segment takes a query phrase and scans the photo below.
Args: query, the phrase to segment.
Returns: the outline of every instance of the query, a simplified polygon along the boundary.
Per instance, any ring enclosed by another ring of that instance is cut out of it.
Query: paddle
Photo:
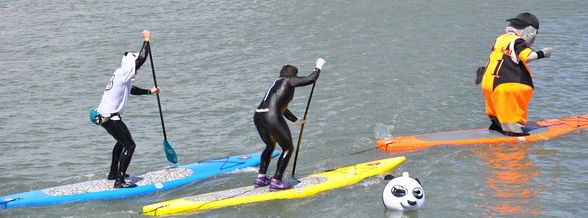
[[[292,172],[292,178],[295,178],[295,172],[297,161],[298,154],[300,146],[304,128],[305,127],[305,123],[304,122],[301,126],[301,128],[297,143],[297,146],[294,160]],[[314,90],[316,83],[316,81],[315,81],[312,86],[308,101],[306,107],[303,119],[306,120],[310,104]]]
[[[171,163],[176,165],[178,161],[176,153],[167,139],[164,123],[159,94],[160,93],[156,93],[158,106],[163,132],[164,139],[163,144],[164,151],[166,155],[167,160]],[[152,55],[150,45],[148,45],[148,49],[152,72],[154,84],[155,87],[158,87],[156,79],[156,75],[155,73]]]
[[[373,147],[375,148],[371,148],[363,150],[362,150],[348,154],[350,155],[354,155],[370,151],[378,149],[378,147]]]

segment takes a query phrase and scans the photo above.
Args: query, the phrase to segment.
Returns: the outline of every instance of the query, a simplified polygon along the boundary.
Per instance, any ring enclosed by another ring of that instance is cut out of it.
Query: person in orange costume
[[[535,52],[531,48],[538,33],[539,26],[539,22],[536,16],[530,13],[526,12],[517,15],[516,17],[506,20],[510,23],[503,34],[497,38],[490,55],[482,78],[482,90],[485,97],[486,107],[486,113],[489,117],[492,123],[489,128],[509,136],[520,136],[529,135],[522,130],[526,123],[528,106],[531,100],[534,88],[532,78],[532,74],[527,64],[538,59],[550,57],[552,48],[548,47]]]

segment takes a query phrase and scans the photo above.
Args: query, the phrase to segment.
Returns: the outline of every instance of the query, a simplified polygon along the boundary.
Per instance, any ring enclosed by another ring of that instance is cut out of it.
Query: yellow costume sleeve
[[[519,60],[523,61],[523,62],[527,63],[527,57],[532,53],[530,52],[534,52],[529,48],[525,48],[524,50],[520,52],[518,56]]]

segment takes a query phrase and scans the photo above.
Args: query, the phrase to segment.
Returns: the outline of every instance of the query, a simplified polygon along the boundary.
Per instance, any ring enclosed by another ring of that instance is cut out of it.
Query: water
[[[531,63],[537,88],[529,112],[530,121],[588,113],[586,89],[588,33],[587,1],[519,1],[513,2],[461,1],[156,1],[60,1],[4,1],[0,5],[0,69],[2,81],[0,85],[0,150],[0,196],[35,189],[105,177],[109,164],[113,140],[104,130],[89,123],[86,112],[98,104],[104,85],[118,65],[123,51],[140,49],[142,29],[152,30],[152,48],[169,140],[178,153],[181,164],[224,156],[261,151],[263,146],[252,123],[253,111],[283,64],[297,65],[303,76],[311,72],[315,58],[322,57],[328,60],[315,90],[300,152],[296,175],[306,175],[327,169],[393,156],[379,151],[350,154],[374,147],[373,129],[376,123],[392,124],[394,136],[485,127],[483,94],[473,82],[476,67],[484,64],[495,37],[508,25],[504,20],[526,10],[537,14],[542,25],[535,47],[554,46],[552,58]],[[381,177],[370,178],[358,184],[302,199],[273,201],[214,210],[198,214],[204,217],[394,217],[398,216],[413,217],[587,217],[588,206],[581,203],[588,201],[587,133],[581,131],[538,143],[515,145],[481,145],[469,147],[444,146],[406,155],[408,160],[392,173],[399,176],[403,170],[421,179],[427,196],[425,209],[402,214],[385,211],[381,201],[381,193],[386,183]],[[0,211],[0,217],[138,217],[143,205],[170,199],[248,185],[255,175],[254,169],[216,177],[178,190],[127,199]],[[130,100],[125,119],[138,145],[129,172],[138,173],[168,166],[162,151],[162,136],[155,97],[135,96]],[[303,115],[310,88],[298,88],[290,108],[298,117]],[[139,72],[135,85],[146,88],[153,83],[146,64]],[[291,125],[295,139],[299,128]]]

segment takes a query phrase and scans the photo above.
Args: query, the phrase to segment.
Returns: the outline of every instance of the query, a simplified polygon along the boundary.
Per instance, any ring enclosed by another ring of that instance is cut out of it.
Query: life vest
[[[505,83],[518,83],[527,85],[534,89],[532,74],[527,65],[526,59],[532,51],[530,48],[525,48],[517,55],[515,51],[515,41],[521,37],[511,33],[507,33],[498,37],[493,47],[487,63],[482,82],[482,88],[494,90],[499,85]]]

